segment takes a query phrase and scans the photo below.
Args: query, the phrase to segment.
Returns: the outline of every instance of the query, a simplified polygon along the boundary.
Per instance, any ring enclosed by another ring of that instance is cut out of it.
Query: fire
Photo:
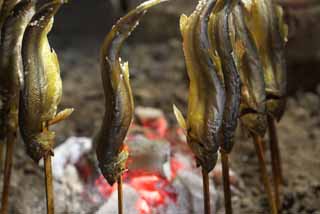
[[[156,172],[146,172],[142,170],[131,170],[124,173],[123,178],[124,183],[135,189],[139,195],[139,199],[136,201],[136,205],[137,213],[142,214],[151,214],[154,209],[162,206],[166,206],[170,202],[177,202],[177,192],[173,187],[172,183],[177,174],[178,171],[186,168],[182,163],[175,159],[171,158],[170,162],[171,170],[171,176],[170,180],[164,176],[160,173]],[[167,121],[164,117],[161,117],[150,120],[142,120],[140,125],[142,126],[144,135],[151,140],[168,138],[168,125]],[[105,180],[102,175],[95,181],[95,185],[102,197],[106,199],[110,197],[110,196],[117,188],[116,183],[114,186],[110,186]],[[133,136],[128,135],[128,140],[133,139]],[[137,124],[133,124],[133,127],[139,126]],[[130,150],[130,148],[126,147],[123,149]],[[129,158],[128,164],[130,164],[130,160]],[[166,139],[169,141],[171,139]]]
[[[129,185],[136,190],[140,197],[136,203],[136,208],[139,214],[148,214],[152,213],[152,209],[157,207],[164,206],[170,201],[176,202],[177,194],[172,186],[172,183],[164,177],[159,174],[155,173],[147,173],[142,171],[136,170],[124,174],[123,179],[126,184]],[[116,183],[113,187],[109,185],[101,175],[95,182],[96,187],[102,196],[107,199],[117,188]]]

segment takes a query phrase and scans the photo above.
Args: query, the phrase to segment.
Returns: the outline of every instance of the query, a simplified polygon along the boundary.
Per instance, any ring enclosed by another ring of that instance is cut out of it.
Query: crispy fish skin
[[[6,134],[8,130],[16,130],[18,126],[18,115],[19,101],[20,89],[23,85],[22,66],[21,46],[24,32],[34,13],[34,4],[29,1],[25,1],[16,5],[11,14],[7,18],[3,24],[2,31],[2,35],[0,49],[0,124],[0,141],[4,141]]]
[[[53,18],[64,1],[55,0],[48,3],[39,9],[33,17],[27,28],[23,39],[22,50],[24,73],[24,86],[21,93],[19,117],[21,134],[25,144],[28,155],[36,162],[37,162],[44,156],[52,153],[53,142],[54,136],[54,132],[44,130],[49,122],[54,119],[57,111],[57,107],[60,102],[62,91],[62,82],[60,76],[60,70],[57,56],[50,46],[48,40],[47,35],[51,29],[53,22]]]
[[[267,99],[267,112],[279,121],[283,115],[285,106],[285,101],[287,82],[286,66],[285,63],[284,50],[286,38],[286,26],[283,22],[282,11],[280,7],[275,5],[272,1],[264,0],[251,0],[243,3],[246,7],[246,21],[255,40],[263,64],[266,87]]]
[[[163,0],[151,0],[143,3],[118,21],[113,27],[106,37],[103,44],[100,55],[100,63],[105,96],[105,114],[101,129],[95,139],[97,146],[96,152],[98,161],[102,173],[110,185],[114,184],[121,175],[126,169],[126,161],[128,157],[128,152],[124,148],[124,141],[133,118],[134,105],[129,78],[129,70],[128,63],[122,63],[120,57],[120,51],[123,44],[138,24],[139,21],[149,8],[163,2]]]
[[[217,152],[219,148],[218,139],[218,133],[221,126],[224,107],[224,98],[225,96],[222,82],[217,73],[217,68],[213,61],[209,58],[210,45],[208,37],[207,25],[208,13],[206,7],[209,7],[216,2],[211,0],[209,5],[207,1],[199,1],[197,8],[189,17],[182,15],[180,19],[180,25],[183,41],[183,47],[190,84],[189,89],[188,108],[187,121],[183,122],[182,114],[175,107],[175,113],[180,125],[186,129],[187,135],[187,141],[197,160],[197,162],[206,172],[210,172],[215,166],[217,158]]]
[[[259,135],[260,136],[264,136],[267,128],[266,105],[266,97],[264,77],[263,68],[255,42],[245,22],[243,13],[244,7],[241,2],[235,6],[232,12],[232,24],[230,29],[234,41],[232,42],[235,55],[238,69],[241,81],[241,93],[240,116],[241,123],[251,132]]]
[[[225,0],[221,10],[215,11],[215,16],[212,16],[213,21],[210,22],[215,25],[212,27],[213,33],[211,33],[215,35],[215,42],[217,45],[218,54],[221,59],[221,63],[223,72],[224,80],[224,84],[226,92],[226,99],[223,119],[222,128],[220,133],[220,137],[221,149],[228,153],[232,150],[234,142],[234,137],[235,131],[237,127],[237,120],[239,115],[240,109],[241,86],[240,79],[235,62],[235,54],[233,53],[233,49],[230,36],[230,20],[231,12],[237,1],[231,0]]]
[[[10,13],[13,9],[21,0],[1,0],[0,3],[0,8],[1,6],[0,13],[0,29],[2,29],[2,27],[6,19],[10,14]]]

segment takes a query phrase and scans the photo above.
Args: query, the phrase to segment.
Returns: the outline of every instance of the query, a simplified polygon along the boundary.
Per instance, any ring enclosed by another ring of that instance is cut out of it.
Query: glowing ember
[[[97,179],[96,178],[95,185],[100,193],[104,198],[108,198],[111,194],[113,191],[117,189],[117,185],[116,184],[112,186],[110,186],[102,175]]]
[[[147,172],[140,169],[136,170],[131,170],[123,174],[123,179],[124,183],[130,186],[136,190],[139,195],[139,198],[136,203],[136,208],[139,214],[151,214],[153,209],[163,206],[165,206],[171,202],[176,203],[177,199],[177,192],[173,187],[172,182],[176,176],[179,170],[186,169],[186,168],[182,163],[175,159],[171,157],[170,164],[171,177],[170,181],[159,172]],[[158,139],[163,139],[167,137],[168,129],[168,123],[164,117],[158,117],[160,118],[146,119],[140,121],[143,127],[143,132],[146,137],[151,140]],[[117,187],[116,184],[112,187],[108,185],[103,176],[100,176],[95,182],[96,187],[100,193],[105,199],[109,198],[111,194],[115,191]],[[135,137],[129,135],[127,140],[131,141]],[[133,127],[137,127],[137,125],[133,123]],[[130,158],[127,164],[128,164],[132,161]],[[123,148],[128,149],[130,152],[130,148]]]
[[[152,211],[150,207],[144,199],[141,198],[137,201],[136,206],[137,211],[138,209],[139,214],[148,214],[152,212],[150,211]]]

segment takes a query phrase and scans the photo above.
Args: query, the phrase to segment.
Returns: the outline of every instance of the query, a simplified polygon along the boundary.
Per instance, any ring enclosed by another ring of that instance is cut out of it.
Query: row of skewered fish
[[[270,0],[200,0],[196,9],[189,17],[182,15],[180,21],[186,65],[190,82],[187,121],[183,118],[182,114],[175,106],[174,111],[179,123],[185,130],[188,143],[196,158],[197,164],[203,168],[203,173],[208,173],[215,167],[219,149],[224,156],[232,151],[237,123],[239,117],[243,126],[254,136],[263,137],[267,128],[267,116],[279,121],[283,114],[285,106],[286,78],[284,55],[284,49],[286,38],[286,28],[282,19],[282,10]],[[0,58],[0,141],[7,141],[7,147],[11,142],[10,133],[16,137],[18,124],[29,155],[37,162],[43,157],[50,161],[55,134],[49,130],[49,126],[63,120],[71,114],[72,109],[65,110],[57,114],[57,109],[62,93],[62,87],[57,56],[50,46],[47,37],[53,23],[53,17],[64,2],[60,0],[51,0],[39,7],[34,1],[25,0],[17,1],[4,0],[1,8],[0,25],[1,29]],[[149,0],[139,6],[118,21],[107,35],[102,46],[100,57],[100,64],[105,95],[105,116],[99,133],[95,138],[99,167],[109,183],[121,182],[121,175],[126,169],[126,162],[128,155],[124,145],[125,138],[133,117],[134,104],[129,79],[129,67],[127,62],[122,62],[120,56],[121,47],[149,8],[166,0]],[[48,206],[48,213],[53,213],[52,201]],[[273,205],[272,212],[276,213],[278,208]]]
[[[190,83],[189,88],[189,96],[187,120],[185,121],[180,111],[174,106],[174,111],[180,125],[186,132],[188,144],[195,155],[198,165],[204,169],[203,173],[209,173],[215,166],[219,148],[222,156],[230,153],[234,143],[234,136],[238,119],[248,132],[257,139],[262,138],[265,134],[268,126],[267,117],[279,121],[284,113],[286,88],[286,73],[284,53],[286,38],[286,26],[283,21],[281,8],[269,0],[200,0],[195,10],[189,17],[182,15],[180,21],[180,28],[182,33],[184,54]],[[272,208],[272,213],[277,213],[277,208],[271,194],[269,194],[270,203]],[[267,179],[265,180],[266,189],[270,189]],[[258,144],[258,153],[263,154]],[[264,176],[266,176],[266,170],[262,169]],[[232,212],[228,208],[227,213]]]

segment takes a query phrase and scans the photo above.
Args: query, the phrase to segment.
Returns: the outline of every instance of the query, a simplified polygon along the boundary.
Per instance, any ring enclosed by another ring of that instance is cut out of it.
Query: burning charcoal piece
[[[170,145],[167,141],[161,140],[150,140],[141,135],[136,135],[132,140],[128,141],[128,143],[130,154],[130,161],[129,170],[142,170],[145,172],[162,174],[160,175],[165,176],[171,177],[170,173],[166,173],[166,168],[168,165],[170,169]]]
[[[130,83],[129,82],[129,70],[128,63],[122,63],[120,57],[120,51],[123,44],[127,38],[139,23],[139,21],[149,8],[163,2],[163,0],[151,0],[143,3],[134,10],[130,12],[116,23],[106,37],[102,47],[100,57],[102,77],[105,95],[105,114],[102,126],[99,133],[96,137],[95,141],[97,145],[97,150],[96,150],[99,166],[104,176],[110,184],[115,183],[126,169],[126,161],[128,157],[128,153],[124,146],[124,141],[133,118],[133,101]]]

